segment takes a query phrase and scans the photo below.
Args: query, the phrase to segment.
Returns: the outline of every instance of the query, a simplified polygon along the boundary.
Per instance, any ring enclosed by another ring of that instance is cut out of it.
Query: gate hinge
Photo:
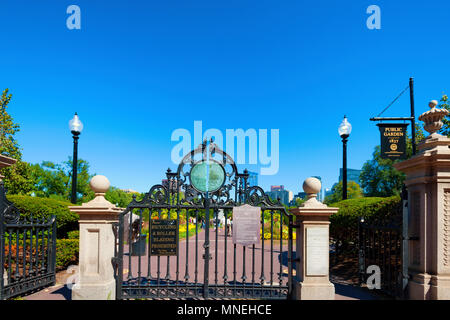
[[[211,254],[208,255],[209,257],[208,256],[209,260],[212,260],[212,255]],[[203,254],[203,259],[207,260],[206,259],[206,254]]]
[[[289,227],[294,228],[299,228],[302,226],[299,224],[289,224]]]

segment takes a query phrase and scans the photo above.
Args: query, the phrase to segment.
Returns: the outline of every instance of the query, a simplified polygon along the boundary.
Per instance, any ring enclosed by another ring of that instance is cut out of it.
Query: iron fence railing
[[[26,218],[20,215],[19,211],[11,202],[6,199],[6,191],[2,182],[0,182],[0,294],[0,300],[6,299],[25,294],[55,283],[56,247],[56,219],[54,215],[48,218],[35,218],[31,215]]]

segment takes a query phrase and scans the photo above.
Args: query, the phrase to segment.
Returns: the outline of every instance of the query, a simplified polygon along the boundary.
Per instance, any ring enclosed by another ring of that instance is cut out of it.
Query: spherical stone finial
[[[101,175],[95,175],[90,181],[90,186],[91,188],[96,194],[101,193],[106,193],[110,186],[110,182],[109,181],[105,176]]]
[[[308,194],[314,194],[314,195],[320,192],[321,188],[321,184],[320,180],[316,178],[310,177],[305,180],[303,184],[303,190]]]
[[[432,100],[431,102],[430,100],[429,107],[432,108],[433,108],[437,106],[438,105],[438,101],[436,100]]]

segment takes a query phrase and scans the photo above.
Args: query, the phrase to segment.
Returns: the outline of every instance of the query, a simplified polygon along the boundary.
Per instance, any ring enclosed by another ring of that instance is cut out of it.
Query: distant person
[[[225,228],[225,222],[226,224],[225,219],[225,218],[223,215],[220,219],[220,228],[223,229]]]
[[[227,235],[230,236],[231,236],[232,227],[232,223],[231,218],[226,221],[227,229]]]

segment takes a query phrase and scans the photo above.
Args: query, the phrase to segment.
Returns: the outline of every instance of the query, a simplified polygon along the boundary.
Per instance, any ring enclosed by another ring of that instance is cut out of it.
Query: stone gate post
[[[92,178],[90,182],[90,187],[95,193],[95,198],[89,202],[85,203],[81,206],[70,206],[69,209],[80,216],[79,222],[80,232],[79,238],[80,242],[79,255],[79,280],[72,289],[72,300],[115,300],[115,285],[114,272],[112,261],[114,254],[115,239],[112,224],[118,221],[118,215],[123,209],[117,207],[106,200],[104,196],[110,185],[109,181],[105,176],[97,175]]]
[[[408,288],[409,298],[417,300],[427,300],[450,299],[450,139],[437,133],[444,123],[440,120],[448,114],[448,110],[435,108],[438,103],[435,99],[429,105],[431,109],[420,116],[418,120],[425,121],[424,129],[431,134],[417,146],[419,153],[405,161],[395,164],[394,167],[406,174],[405,184],[408,189],[409,225],[408,232],[409,242],[409,261],[408,266],[410,278]]]
[[[316,195],[321,191],[321,182],[315,178],[309,178],[304,181],[303,188],[308,195],[308,199],[301,207],[289,210],[297,217],[296,252],[296,276],[294,280],[294,299],[301,300],[335,300],[335,289],[333,284],[329,280],[329,216],[338,212],[338,208],[331,208],[320,202],[316,199]]]

